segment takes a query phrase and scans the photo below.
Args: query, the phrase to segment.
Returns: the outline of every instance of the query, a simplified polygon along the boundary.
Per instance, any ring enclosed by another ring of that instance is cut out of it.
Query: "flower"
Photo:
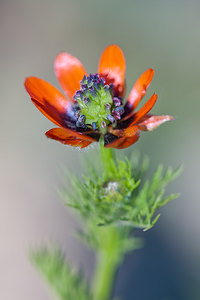
[[[100,59],[97,74],[92,74],[88,75],[81,62],[73,56],[67,53],[62,53],[57,56],[54,65],[57,78],[66,95],[65,97],[60,91],[44,80],[34,77],[28,77],[25,81],[25,87],[36,107],[50,120],[59,127],[49,130],[46,134],[47,137],[58,141],[64,144],[82,148],[86,147],[92,143],[104,138],[104,147],[121,149],[129,147],[139,139],[140,135],[140,131],[150,131],[156,128],[161,124],[174,118],[168,115],[158,116],[148,114],[154,105],[157,99],[157,95],[153,94],[149,100],[136,113],[135,110],[139,103],[144,96],[154,74],[154,69],[149,69],[140,76],[134,85],[127,99],[126,103],[122,102],[125,91],[125,76],[126,64],[123,52],[117,45],[109,45],[103,52]]]

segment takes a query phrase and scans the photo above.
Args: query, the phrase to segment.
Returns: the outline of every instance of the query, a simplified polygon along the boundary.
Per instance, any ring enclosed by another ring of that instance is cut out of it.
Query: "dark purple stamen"
[[[105,85],[105,80],[102,76],[101,80]]]
[[[112,124],[115,123],[115,118],[111,115],[109,114],[107,117],[107,118]]]
[[[83,91],[83,93],[86,88],[87,90],[87,84],[81,84],[81,88]]]
[[[83,95],[82,91],[78,90],[79,91],[76,91],[75,95],[73,97],[74,100],[80,99],[81,101],[83,99]]]
[[[98,81],[93,81],[93,85],[96,90],[99,90],[99,85]]]
[[[112,106],[108,103],[106,103],[105,106],[105,108],[109,110],[111,107]]]
[[[80,82],[81,85],[86,83],[86,76],[85,74],[83,78]]]
[[[96,97],[97,93],[94,87],[92,86],[88,88],[90,89],[89,90],[92,96],[95,97]]]
[[[87,84],[89,88],[92,86],[93,82],[91,78],[89,77],[87,77]]]
[[[90,74],[89,77],[93,80],[98,80],[100,76],[98,73],[94,73],[96,74]]]
[[[101,122],[101,127],[104,128],[106,128],[106,122],[104,121]]]
[[[121,118],[121,117],[120,113],[115,110],[112,111],[112,115],[116,120],[120,120]]]
[[[121,103],[122,103],[120,98],[116,97],[114,97],[113,100],[114,106],[117,107],[121,105]]]
[[[79,127],[86,127],[85,122],[84,124],[85,116],[86,115],[80,115],[76,123],[76,126]]]
[[[84,89],[84,94],[86,98],[89,98],[90,94],[90,92],[88,88]]]
[[[76,104],[75,103],[74,110],[73,108],[75,118],[78,119],[80,110],[79,106]]]
[[[120,113],[121,116],[124,112],[124,108],[121,106],[117,107],[116,106],[115,111],[116,111]]]
[[[98,81],[101,87],[104,87],[105,83],[105,79],[104,78],[100,78]]]
[[[109,86],[108,84],[104,86],[105,91],[110,92],[110,84]]]
[[[93,130],[97,131],[95,130],[97,130],[97,126],[96,122],[93,122],[92,124]]]
[[[86,104],[90,102],[90,99],[86,97],[83,99],[83,103]]]

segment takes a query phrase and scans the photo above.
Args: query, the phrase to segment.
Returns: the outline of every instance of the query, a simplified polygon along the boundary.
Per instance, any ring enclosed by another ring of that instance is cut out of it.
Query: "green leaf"
[[[71,270],[71,268],[68,263],[64,260],[64,256],[62,255],[61,251],[57,249],[55,250],[49,250],[45,248],[37,251],[32,251],[30,256],[32,261],[40,272],[41,274],[46,280],[49,284],[55,296],[57,296],[62,300],[69,300],[67,299],[74,300],[90,300],[91,298],[88,288],[87,284],[81,272],[76,272]]]
[[[155,215],[158,209],[170,201],[178,197],[177,193],[169,196],[165,196],[165,189],[168,183],[176,178],[180,173],[182,168],[178,168],[173,171],[170,167],[164,172],[163,166],[159,165],[151,177],[148,180],[145,173],[149,164],[147,158],[141,160],[138,155],[132,159],[125,158],[119,159],[113,155],[113,150],[109,149],[101,148],[102,169],[100,170],[90,163],[87,170],[92,170],[88,176],[82,176],[82,179],[72,178],[71,184],[72,188],[71,193],[65,190],[64,195],[65,203],[76,209],[87,223],[94,224],[91,226],[106,226],[112,224],[116,224],[119,222],[125,222],[130,226],[144,229],[151,228],[156,222],[158,218]]]

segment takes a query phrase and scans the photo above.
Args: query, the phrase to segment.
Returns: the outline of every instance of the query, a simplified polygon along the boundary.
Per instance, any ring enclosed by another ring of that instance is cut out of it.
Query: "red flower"
[[[49,83],[41,79],[34,77],[28,77],[25,81],[25,87],[36,107],[50,120],[60,128],[54,128],[45,133],[47,137],[72,146],[84,148],[93,142],[98,142],[101,136],[104,140],[104,146],[119,149],[127,148],[138,140],[140,135],[140,131],[151,131],[163,123],[174,118],[168,115],[158,116],[148,114],[154,105],[157,99],[157,95],[153,94],[151,98],[136,113],[135,110],[141,100],[144,96],[154,74],[154,69],[149,69],[141,75],[134,85],[128,97],[127,101],[124,105],[122,100],[125,90],[125,75],[126,65],[124,56],[122,50],[116,45],[110,45],[103,52],[99,62],[98,73],[93,75],[88,76],[82,64],[78,59],[67,53],[62,53],[57,56],[54,67],[57,78],[66,95],[65,96]]]

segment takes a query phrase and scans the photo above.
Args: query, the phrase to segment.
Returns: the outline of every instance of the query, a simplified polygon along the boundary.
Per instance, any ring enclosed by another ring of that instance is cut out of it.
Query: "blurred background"
[[[178,179],[168,187],[168,192],[180,192],[182,196],[161,210],[161,217],[153,230],[138,233],[144,238],[145,246],[142,250],[129,254],[118,272],[113,294],[128,300],[171,300],[200,299],[200,202],[199,195],[200,143],[199,132],[200,120],[199,116],[200,104],[200,65],[199,61],[200,45],[200,4],[198,0],[139,1],[123,0],[97,0],[37,0],[33,1],[19,0],[0,0],[0,130],[1,134],[0,177],[0,238],[0,299],[8,300],[15,299],[51,299],[50,294],[28,259],[29,249],[45,243],[55,243],[61,245],[71,263],[77,267],[84,268],[86,276],[90,278],[94,265],[94,256],[74,238],[75,230],[78,226],[78,222],[61,202],[56,191],[62,183],[61,169],[66,168],[75,174],[82,172],[81,160],[97,150],[78,151],[47,139],[43,134],[53,126],[33,105],[23,87],[24,77],[33,75],[44,79],[59,88],[53,69],[54,58],[59,52],[66,51],[79,58],[90,72],[96,72],[99,58],[104,48],[109,44],[116,43],[123,49],[127,64],[127,93],[141,73],[151,67],[155,69],[155,76],[146,96],[146,101],[154,91],[159,95],[158,101],[152,112],[156,114],[169,114],[175,116],[175,121],[164,125],[152,133],[142,133],[140,140],[127,150],[120,150],[123,155],[136,149],[150,157],[152,171],[159,163],[175,167],[184,164],[184,171]]]

